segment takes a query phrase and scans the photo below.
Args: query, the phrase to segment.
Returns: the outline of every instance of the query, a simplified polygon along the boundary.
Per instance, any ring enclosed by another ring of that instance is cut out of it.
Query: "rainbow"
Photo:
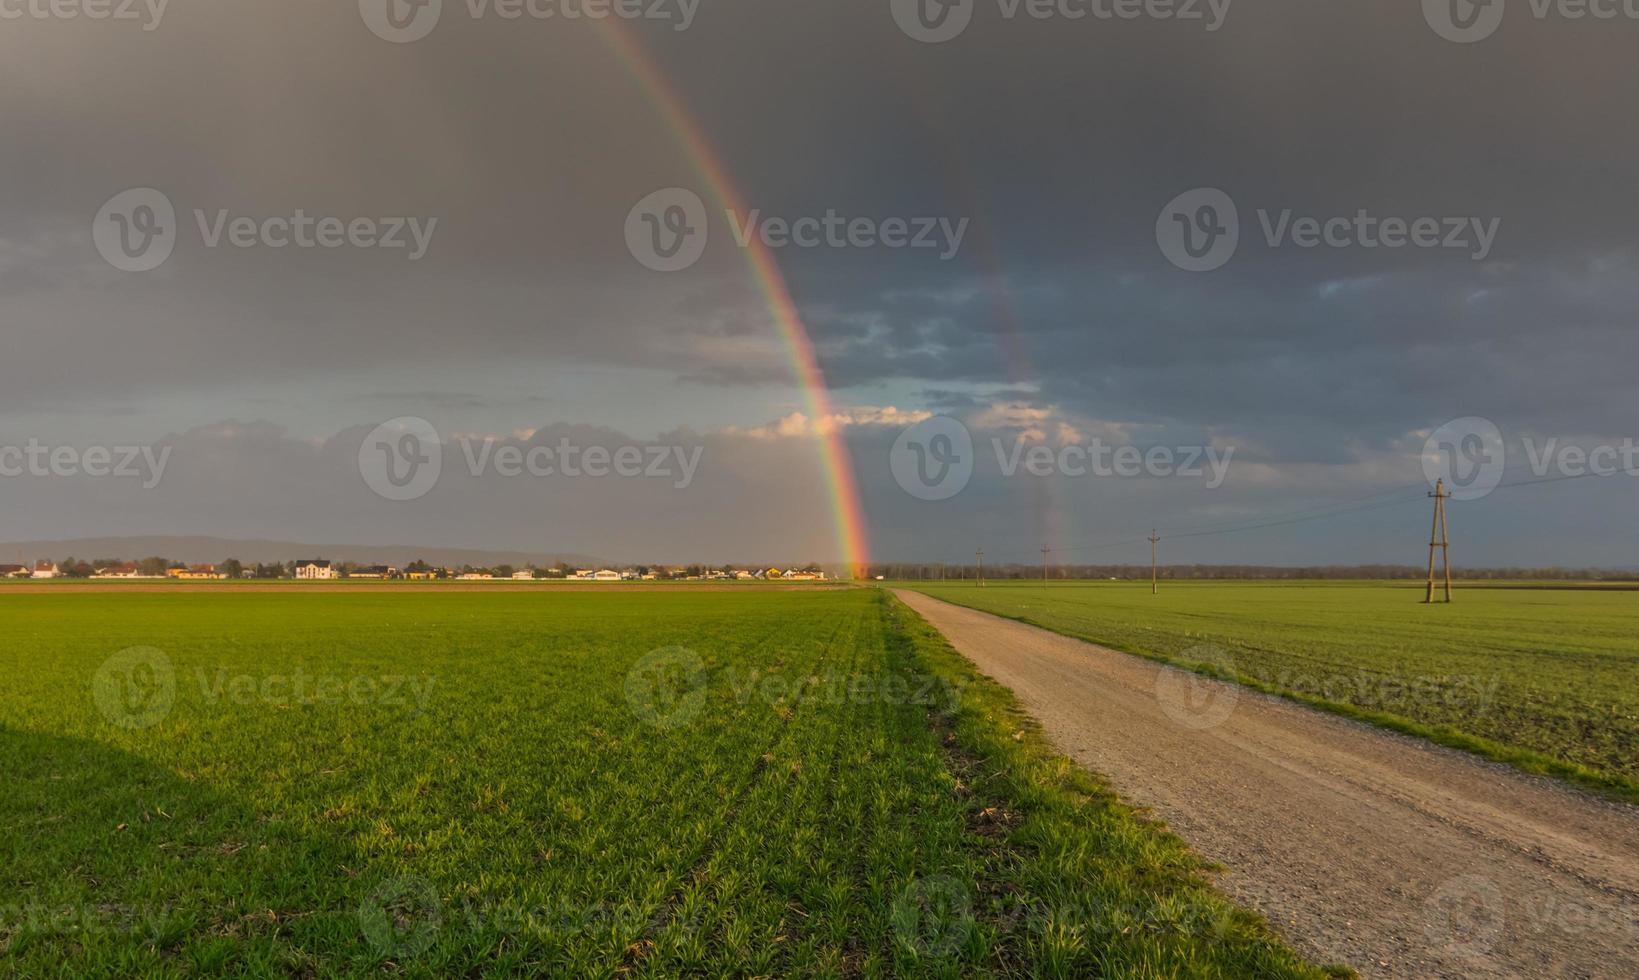
[[[842,428],[833,411],[829,391],[810,337],[784,277],[769,247],[754,236],[746,251],[749,267],[786,348],[795,380],[803,393],[805,408],[819,438],[839,549],[851,576],[859,574],[870,561],[868,528]],[[672,87],[633,31],[618,18],[597,19],[601,35],[652,100],[720,209],[742,214],[749,211],[728,170],[711,145],[704,130]]]

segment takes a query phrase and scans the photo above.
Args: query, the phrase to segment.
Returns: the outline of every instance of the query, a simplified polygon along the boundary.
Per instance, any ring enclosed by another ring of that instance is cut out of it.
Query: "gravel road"
[[[1639,808],[1596,799],[1566,786],[1437,746],[1015,622],[902,591],[897,593],[986,674],[1013,690],[1062,752],[1108,779],[1127,801],[1147,808],[1200,853],[1228,868],[1219,881],[1226,892],[1261,913],[1313,963],[1348,963],[1366,977],[1639,977]]]

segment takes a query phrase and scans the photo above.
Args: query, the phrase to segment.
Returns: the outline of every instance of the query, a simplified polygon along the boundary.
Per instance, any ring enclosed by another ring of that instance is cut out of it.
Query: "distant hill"
[[[586,555],[425,547],[298,543],[266,540],[241,540],[193,536],[142,536],[0,543],[0,563],[30,563],[41,559],[60,560],[71,556],[82,560],[111,559],[138,560],[152,555],[191,564],[220,562],[231,557],[246,563],[275,563],[317,558],[335,561],[402,566],[419,559],[434,565],[456,567],[467,565],[481,567],[538,565],[546,568],[560,561],[577,568],[604,567],[607,562]]]

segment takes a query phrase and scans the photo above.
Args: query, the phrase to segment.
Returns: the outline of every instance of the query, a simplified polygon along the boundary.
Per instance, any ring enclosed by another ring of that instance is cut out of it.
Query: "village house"
[[[39,579],[55,579],[61,575],[61,569],[55,562],[41,561],[36,563],[31,575],[32,578]]]
[[[515,571],[512,577],[514,580],[533,581],[536,576],[534,570],[528,569]]]
[[[324,560],[307,560],[297,562],[295,570],[295,577],[300,580],[333,580],[338,578],[338,572],[330,561]]]
[[[111,579],[128,579],[141,578],[140,566],[135,563],[122,563],[108,566],[96,572],[93,577]]]
[[[352,569],[348,574],[349,578],[385,580],[395,578],[399,575],[397,569],[387,565],[373,565],[369,566],[359,566]]]
[[[217,580],[226,578],[225,574],[219,571],[216,565],[206,564],[183,568],[171,576],[179,580]]]
[[[30,570],[27,565],[17,564],[0,564],[0,578],[27,578],[31,576]]]

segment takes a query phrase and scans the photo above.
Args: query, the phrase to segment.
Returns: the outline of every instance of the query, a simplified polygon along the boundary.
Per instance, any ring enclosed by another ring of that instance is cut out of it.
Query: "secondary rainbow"
[[[750,269],[786,348],[795,379],[803,393],[804,406],[819,440],[839,549],[850,574],[859,574],[870,561],[868,530],[842,426],[832,408],[829,391],[811,339],[772,251],[755,236],[745,250]],[[742,214],[749,212],[729,172],[712,147],[704,131],[638,39],[618,17],[598,20],[601,35],[636,79],[657,108],[721,210]]]

